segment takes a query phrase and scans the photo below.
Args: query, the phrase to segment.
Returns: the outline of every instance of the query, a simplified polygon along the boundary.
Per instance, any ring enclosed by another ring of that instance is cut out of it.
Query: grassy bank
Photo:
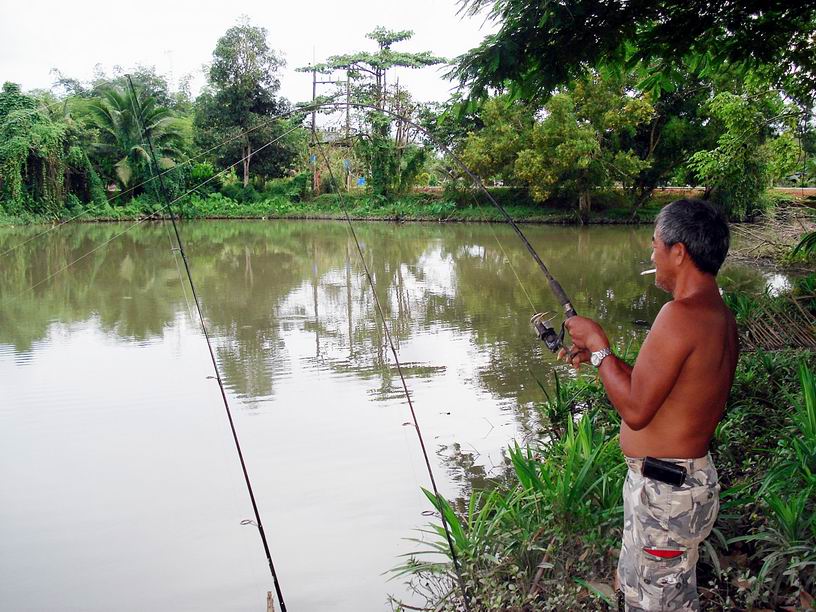
[[[621,485],[627,471],[617,443],[618,419],[597,381],[584,378],[559,384],[557,393],[540,406],[544,428],[541,442],[508,450],[509,469],[492,490],[479,491],[453,505],[429,495],[438,510],[447,514],[474,610],[615,610],[613,585],[622,521]],[[712,452],[720,473],[723,503],[715,531],[702,547],[698,575],[704,610],[748,609],[789,605],[805,610],[812,600],[816,559],[816,410],[815,353],[806,351],[750,352],[742,355],[726,415],[716,431]],[[441,527],[436,522],[425,529],[422,548],[396,571],[407,577],[415,591],[426,598],[428,610],[457,610],[459,599],[448,563],[439,563],[440,555],[449,555]]]
[[[365,220],[483,222],[505,220],[481,190],[449,187],[443,188],[425,188],[388,200],[375,197],[360,189],[347,194],[324,194],[314,197],[310,194],[306,174],[289,179],[276,179],[259,188],[231,183],[216,189],[203,189],[174,201],[174,211],[184,218],[307,219],[333,219],[344,218],[346,210],[352,218]],[[144,193],[127,201],[122,195],[112,197],[108,201],[83,204],[76,201],[54,213],[45,214],[25,213],[9,215],[0,201],[0,224],[54,223],[67,220],[88,221],[134,220],[168,214],[163,202],[155,193]],[[593,194],[591,223],[651,223],[664,205],[677,198],[702,195],[701,190],[670,188],[656,191],[642,206],[635,207],[629,195],[620,190],[609,190]],[[493,187],[488,189],[492,197],[502,205],[515,220],[522,222],[563,224],[579,224],[580,220],[573,199],[553,198],[542,203],[534,202],[526,188]],[[796,203],[797,195],[774,190],[766,200],[774,207]],[[170,198],[176,198],[184,194],[183,190]]]
[[[360,191],[349,194],[325,194],[310,199],[296,192],[290,193],[259,192],[252,188],[245,190],[232,188],[227,194],[217,191],[186,196],[174,204],[175,212],[185,218],[248,218],[331,219],[344,218],[346,210],[353,219],[402,221],[406,220],[427,221],[479,222],[504,220],[502,215],[482,192],[449,189],[420,191],[384,201]],[[77,206],[63,209],[59,216],[27,214],[12,216],[0,213],[0,224],[52,223],[70,219],[80,221],[102,221],[131,220],[166,214],[166,209],[156,197],[144,194],[124,203],[118,201]],[[533,202],[525,189],[491,188],[491,195],[504,206],[516,221],[571,224],[580,222],[572,202],[555,200],[541,204]],[[658,193],[635,213],[622,193],[611,191],[599,194],[594,198],[592,223],[607,223],[651,222],[661,207],[678,196],[673,193]]]

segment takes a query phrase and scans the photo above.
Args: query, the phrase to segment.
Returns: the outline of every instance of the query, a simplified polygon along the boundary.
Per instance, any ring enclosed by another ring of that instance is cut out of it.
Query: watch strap
[[[599,368],[605,358],[612,354],[611,347],[606,347],[599,350],[591,353],[591,364]]]

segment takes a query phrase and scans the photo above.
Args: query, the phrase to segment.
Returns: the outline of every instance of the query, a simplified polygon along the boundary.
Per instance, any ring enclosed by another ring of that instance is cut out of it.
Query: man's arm
[[[599,369],[600,376],[612,403],[628,427],[634,430],[642,429],[648,425],[674,386],[684,363],[692,349],[683,331],[688,324],[684,305],[671,301],[661,309],[641,349],[634,368],[612,355],[604,359]],[[567,321],[567,328],[577,348],[593,352],[609,346],[607,336],[596,322],[580,317],[573,317]]]

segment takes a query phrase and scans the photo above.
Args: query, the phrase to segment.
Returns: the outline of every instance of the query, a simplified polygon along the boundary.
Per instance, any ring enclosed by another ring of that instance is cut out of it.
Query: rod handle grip
[[[564,307],[565,314],[567,318],[578,315],[576,311],[572,305],[568,297],[558,281],[554,278],[549,281],[550,287],[559,303]]]

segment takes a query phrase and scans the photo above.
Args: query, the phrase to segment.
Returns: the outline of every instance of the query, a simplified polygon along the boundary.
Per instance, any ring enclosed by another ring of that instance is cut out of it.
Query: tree
[[[531,137],[534,123],[534,111],[522,104],[511,102],[507,96],[500,96],[486,100],[479,115],[482,125],[481,129],[469,132],[462,148],[461,159],[469,168],[484,178],[493,178],[511,182],[515,177],[515,165],[519,154],[528,144]]]
[[[724,126],[715,147],[698,151],[692,155],[688,163],[700,183],[706,185],[712,199],[720,204],[732,219],[744,220],[765,209],[763,193],[779,177],[791,171],[797,159],[798,147],[793,136],[797,109],[785,105],[779,94],[761,87],[757,90],[749,90],[741,94],[722,92],[715,96],[708,105],[709,116]]]
[[[515,166],[516,175],[530,184],[533,198],[541,201],[556,193],[577,197],[579,213],[582,223],[589,220],[592,193],[597,189],[611,185],[613,181],[630,184],[649,163],[639,158],[633,150],[620,146],[620,136],[650,121],[654,109],[646,98],[629,96],[619,83],[597,76],[576,82],[572,89],[553,96],[545,107],[547,116],[533,128],[530,146],[519,153]]]
[[[379,49],[374,52],[362,51],[349,54],[330,56],[326,62],[299,69],[301,71],[315,71],[321,73],[330,73],[340,70],[345,71],[350,79],[363,83],[363,89],[357,89],[357,101],[374,104],[380,110],[385,107],[387,87],[387,78],[388,70],[397,67],[416,69],[445,63],[445,59],[434,55],[428,51],[414,53],[395,51],[391,48],[394,44],[408,40],[414,35],[411,30],[394,31],[378,26],[366,35],[367,38],[376,42]],[[369,95],[364,95],[365,90]]]
[[[330,56],[326,62],[298,69],[326,74],[344,70],[348,79],[354,83],[354,102],[371,105],[376,110],[363,113],[366,130],[360,134],[358,150],[369,171],[369,188],[377,196],[388,197],[409,187],[412,181],[421,170],[427,156],[425,152],[408,140],[409,130],[404,122],[394,121],[391,115],[377,111],[385,110],[389,105],[392,112],[405,116],[417,112],[419,108],[411,102],[405,91],[394,86],[389,93],[388,82],[388,71],[397,67],[415,69],[444,63],[444,58],[434,56],[431,52],[402,52],[391,49],[394,44],[408,40],[414,35],[410,30],[394,31],[381,27],[377,27],[365,36],[378,44],[378,50],[373,52],[363,51],[349,54]]]
[[[629,185],[628,193],[633,204],[632,219],[636,217],[638,209],[650,198],[655,188],[676,176],[691,154],[700,149],[714,146],[717,135],[717,127],[712,125],[705,106],[712,96],[714,88],[711,83],[695,79],[687,73],[678,77],[675,89],[663,93],[654,102],[654,112],[651,121],[639,124],[634,134],[620,136],[623,146],[631,148],[640,159],[649,162]]]
[[[517,97],[544,97],[582,74],[587,66],[598,68],[629,69],[640,63],[650,74],[644,88],[660,91],[671,89],[671,72],[688,69],[697,76],[735,69],[764,71],[776,86],[801,99],[811,99],[816,89],[816,49],[812,42],[816,29],[816,4],[805,0],[725,0],[714,3],[704,0],[647,0],[628,2],[610,2],[606,0],[566,0],[562,2],[541,2],[537,0],[463,0],[463,12],[473,16],[489,6],[489,16],[500,24],[499,32],[486,37],[480,46],[459,57],[453,73],[474,97],[484,97],[490,88],[502,90],[506,87]]]
[[[198,131],[197,141],[200,146],[208,148],[235,136],[234,145],[220,149],[215,158],[223,164],[228,158],[232,164],[236,157],[242,160],[241,174],[245,188],[249,183],[251,163],[266,163],[266,172],[279,177],[288,167],[296,154],[284,146],[269,146],[257,151],[275,137],[275,129],[270,118],[288,109],[287,101],[274,97],[280,86],[278,72],[285,64],[284,60],[268,46],[266,29],[251,25],[246,19],[232,27],[217,41],[208,75],[208,88],[196,102],[195,125]],[[232,155],[238,149],[238,155]]]
[[[103,198],[99,181],[78,141],[76,130],[70,124],[51,117],[45,109],[41,109],[35,99],[22,93],[18,84],[5,83],[0,94],[0,205],[8,213],[16,214],[24,211],[56,215],[64,207],[67,198],[75,204],[81,196],[84,201]]]
[[[143,90],[120,89],[112,87],[104,91],[101,97],[93,100],[88,106],[94,124],[99,130],[99,139],[93,145],[94,151],[102,157],[112,161],[112,166],[115,177],[124,189],[129,188],[135,176],[144,181],[151,175],[150,163],[151,157],[145,137],[149,135],[158,158],[156,162],[160,169],[166,169],[174,166],[182,145],[182,133],[171,111],[159,105],[154,97]]]

